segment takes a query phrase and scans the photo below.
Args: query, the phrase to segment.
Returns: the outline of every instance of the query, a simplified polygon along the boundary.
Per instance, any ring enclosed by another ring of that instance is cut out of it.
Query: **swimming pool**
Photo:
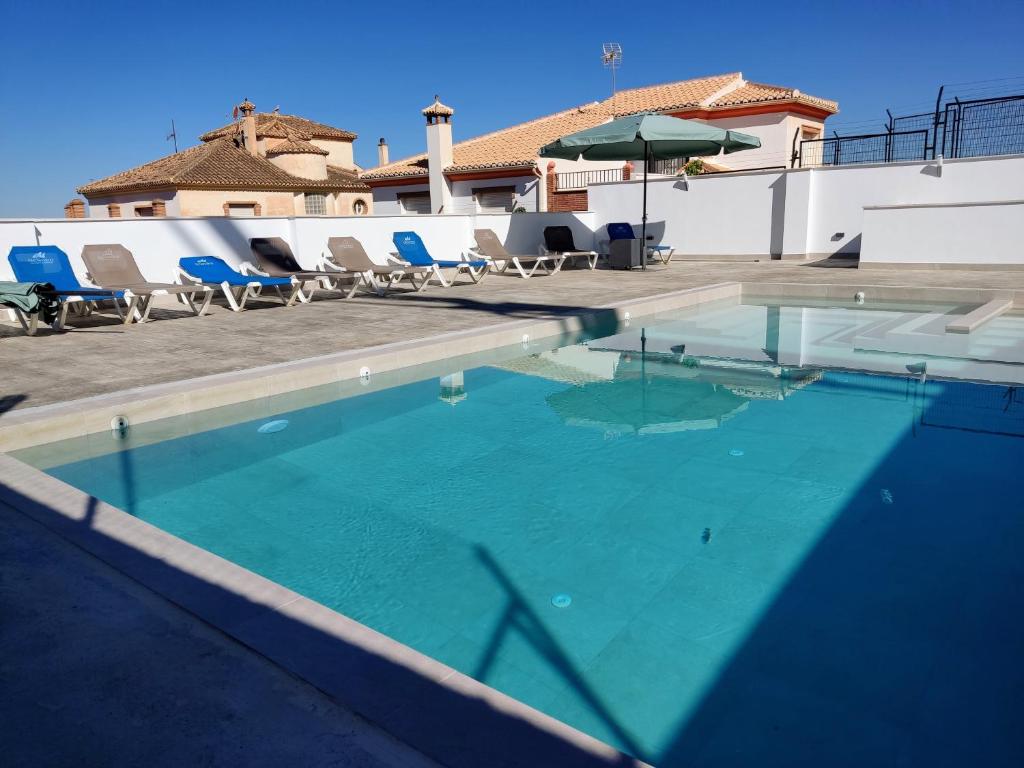
[[[155,525],[337,610],[613,745],[659,765],[995,763],[1021,752],[1013,717],[1024,679],[1018,657],[1024,636],[1021,584],[1024,394],[1020,390],[1024,318],[1011,313],[957,339],[938,330],[950,307],[791,305],[749,299],[691,308],[650,326],[638,324],[551,350],[521,350],[441,376],[285,412],[263,403],[260,417],[209,430],[203,414],[132,428],[125,440],[106,434],[68,442],[61,450],[78,457],[45,471]],[[39,464],[47,450],[19,454]]]

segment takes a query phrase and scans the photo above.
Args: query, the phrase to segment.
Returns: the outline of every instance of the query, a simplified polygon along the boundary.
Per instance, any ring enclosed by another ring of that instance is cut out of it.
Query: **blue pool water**
[[[82,457],[46,471],[185,539],[323,603],[632,754],[660,765],[1012,765],[1020,760],[1024,633],[1024,392],[1010,380],[1019,370],[1013,333],[998,329],[944,355],[909,355],[891,336],[923,314],[874,309],[718,305],[554,350],[520,350],[490,364],[305,408],[273,412],[205,432],[201,415],[159,428],[173,437],[150,443],[133,435],[120,451],[109,434],[78,442]],[[934,371],[990,374],[1000,384],[934,379]]]

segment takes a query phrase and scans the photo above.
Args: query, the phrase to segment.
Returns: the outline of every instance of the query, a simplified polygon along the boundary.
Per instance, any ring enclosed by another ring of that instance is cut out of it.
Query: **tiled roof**
[[[266,154],[268,156],[282,154],[313,154],[328,155],[329,152],[306,141],[298,138],[293,137],[280,142],[267,149]]]
[[[297,116],[263,112],[254,114],[257,126],[257,136],[283,137],[275,134],[264,133],[266,126],[273,123],[279,123],[291,130],[312,138],[352,140],[357,138],[356,134]],[[233,135],[240,130],[240,123],[233,122],[220,128],[205,133],[199,138],[203,141],[210,141],[216,138]]]
[[[798,102],[834,113],[839,110],[836,102],[803,94],[799,90],[744,81],[741,72],[718,75],[620,91],[614,97],[544,117],[453,145],[453,162],[445,171],[452,173],[512,167],[534,168],[540,147],[564,135],[596,126],[614,117],[641,112],[664,112],[694,109],[714,111],[743,105],[770,102]],[[365,171],[361,177],[367,181],[427,175],[427,155],[423,153]]]
[[[837,102],[801,93],[798,89],[787,88],[765,84],[748,82],[743,85],[726,93],[712,101],[710,107],[724,107],[758,103],[774,101],[792,101],[803,103],[823,109],[834,114],[838,112],[838,106]]]
[[[328,165],[328,180],[310,180],[291,175],[264,158],[254,156],[228,138],[220,138],[80,187],[77,191],[87,196],[96,196],[109,193],[173,188],[196,189],[223,189],[285,191],[319,189],[334,191],[367,191],[368,187],[360,181],[353,171]]]
[[[446,170],[450,172],[511,167],[532,167],[540,147],[564,135],[599,125],[609,119],[610,114],[597,103],[591,103],[455,144],[453,148],[453,164]],[[365,172],[361,178],[370,179],[423,175],[427,173],[427,154],[420,154]]]
[[[650,111],[666,111],[701,106],[708,100],[727,89],[733,84],[738,85],[742,83],[742,76],[739,72],[693,79],[620,91],[604,102],[613,113],[618,116]]]

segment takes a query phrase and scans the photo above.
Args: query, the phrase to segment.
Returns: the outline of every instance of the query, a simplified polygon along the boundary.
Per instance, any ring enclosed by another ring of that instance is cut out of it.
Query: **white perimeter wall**
[[[947,254],[957,253],[957,263],[982,264],[1001,264],[1024,263],[1024,238],[1020,235],[1024,221],[1024,200],[1009,202],[872,207],[865,210],[861,263],[865,266],[889,263],[925,264],[946,263]]]
[[[648,189],[648,227],[658,241],[674,246],[678,254],[700,256],[790,257],[860,252],[865,206],[937,204],[1024,200],[1024,156],[1002,157],[945,161],[940,168],[935,162],[770,171],[651,180]],[[642,183],[632,181],[589,186],[589,204],[597,219],[597,240],[605,238],[604,224],[615,221],[629,221],[639,229],[642,206]],[[973,261],[951,242],[933,253],[933,260],[951,263]],[[898,226],[896,218],[890,218],[891,226]],[[1024,253],[1015,258],[1024,264]]]
[[[471,247],[473,228],[492,228],[512,253],[535,253],[542,238],[543,227],[563,224],[572,227],[578,247],[594,248],[594,214],[586,213],[536,213],[465,216],[279,217],[236,218],[220,217],[199,218],[0,220],[0,280],[14,279],[6,256],[14,245],[56,245],[68,254],[78,278],[83,281],[86,271],[80,257],[84,244],[121,243],[132,252],[144,275],[153,282],[173,282],[179,257],[213,254],[234,265],[250,259],[248,239],[254,237],[282,237],[290,244],[302,266],[313,269],[325,249],[329,236],[357,236],[373,259],[383,264],[394,249],[392,236],[395,231],[413,230],[419,233],[432,256],[438,259],[457,259]]]

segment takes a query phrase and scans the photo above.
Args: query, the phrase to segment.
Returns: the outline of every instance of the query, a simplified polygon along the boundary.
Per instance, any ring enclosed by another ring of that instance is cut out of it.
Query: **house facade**
[[[380,165],[361,174],[361,179],[373,190],[374,212],[381,215],[529,211],[562,211],[587,209],[587,183],[627,179],[643,170],[621,162],[551,161],[538,157],[540,147],[564,135],[596,126],[615,118],[647,111],[706,122],[719,127],[753,134],[761,140],[761,148],[731,155],[708,158],[707,168],[718,171],[791,166],[800,141],[823,136],[825,120],[839,111],[836,102],[802,93],[797,89],[747,81],[741,73],[731,73],[621,91],[605,101],[590,103],[458,143],[451,141],[454,110],[437,100],[421,112],[426,119],[427,152],[390,163],[382,152]],[[677,166],[657,165],[648,170],[654,173],[676,173]]]
[[[369,215],[372,211],[371,189],[358,178],[359,170],[353,159],[353,144],[356,134],[297,116],[256,112],[254,105],[246,100],[236,109],[240,120],[201,135],[199,145],[85,185],[76,190],[88,200],[88,212],[80,200],[73,200],[64,208],[67,217],[120,218],[160,216],[220,216]]]

